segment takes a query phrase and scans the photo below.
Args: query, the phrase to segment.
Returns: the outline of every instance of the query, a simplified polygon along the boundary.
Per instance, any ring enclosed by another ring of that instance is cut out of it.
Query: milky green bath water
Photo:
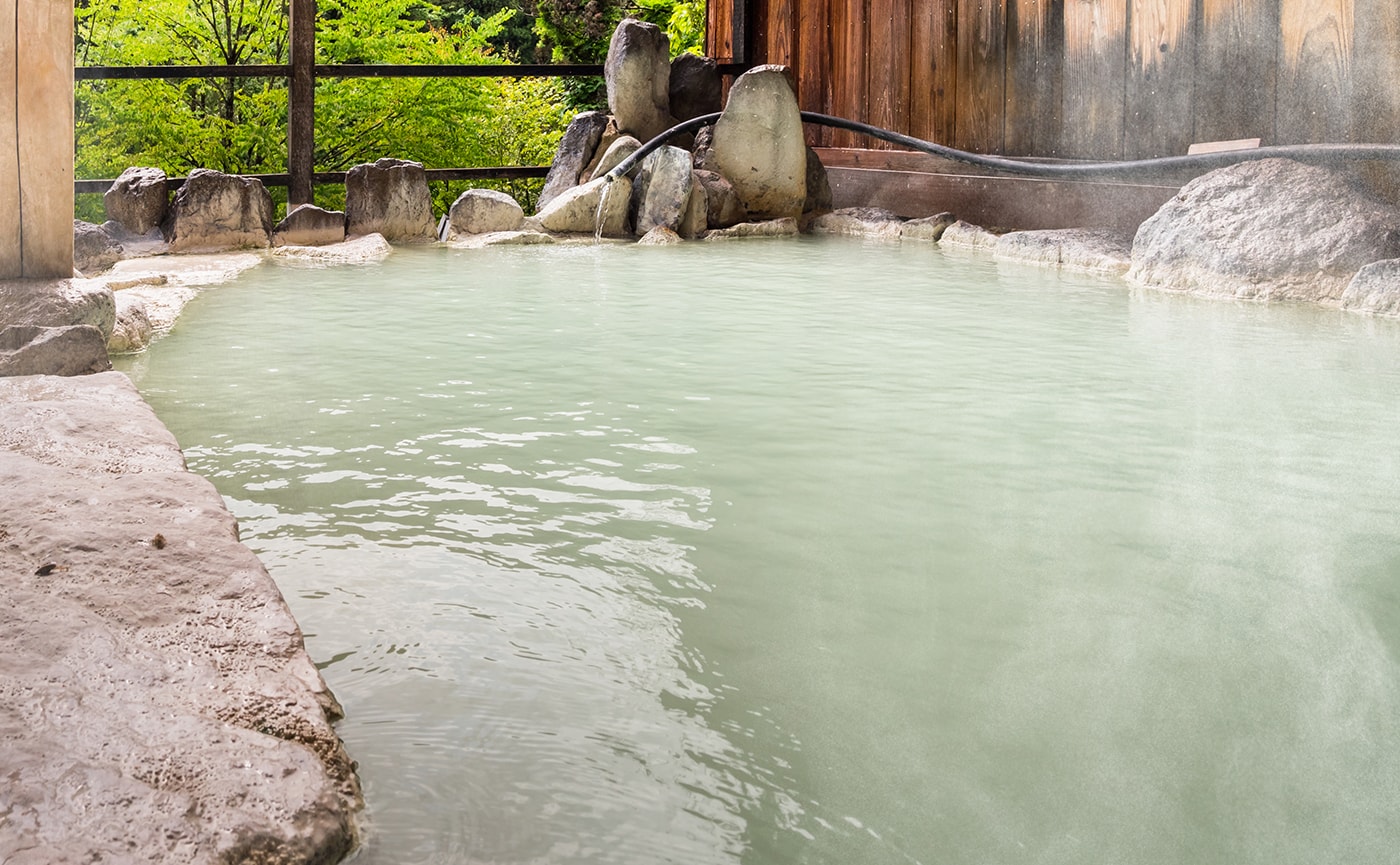
[[[1006,266],[929,247],[805,241],[647,248],[401,250],[380,267],[313,270],[270,265],[191,304],[175,333],[128,366],[192,465],[219,486],[307,632],[308,647],[349,714],[339,727],[366,783],[366,844],[356,863],[585,863],[714,865],[1044,863],[1382,863],[1400,854],[1400,323],[1309,308],[1266,308],[1131,292],[1115,281]]]

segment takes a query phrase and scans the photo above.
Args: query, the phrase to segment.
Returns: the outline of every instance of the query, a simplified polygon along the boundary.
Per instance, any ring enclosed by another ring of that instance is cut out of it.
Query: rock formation
[[[293,208],[275,227],[272,234],[273,247],[286,246],[315,246],[339,243],[345,240],[347,231],[346,213],[339,211],[329,211],[311,204],[301,204]]]
[[[635,216],[634,233],[640,236],[659,226],[673,231],[677,229],[688,204],[692,185],[691,155],[686,151],[672,146],[661,146],[644,159],[633,183],[631,208]]]
[[[1310,301],[1337,304],[1357,271],[1375,261],[1400,257],[1400,209],[1368,199],[1336,172],[1283,159],[1265,159],[1216,170],[1193,180],[1139,228],[1133,242],[1130,281],[1159,289],[1249,299]]]
[[[590,162],[609,121],[608,114],[596,111],[579,113],[572,119],[561,140],[538,200],[538,210],[542,210],[556,197],[579,183],[581,174]]]
[[[1388,315],[1400,315],[1400,259],[1387,259],[1369,264],[1362,268],[1349,283],[1341,298],[1341,308],[1357,311]]]
[[[443,235],[440,239],[453,240],[464,235],[518,230],[524,219],[523,210],[513,197],[500,191],[485,189],[470,189],[463,192],[451,206]]]
[[[82,376],[111,369],[106,340],[101,330],[91,325],[75,325],[56,327],[46,327],[34,325],[13,325],[0,328],[0,377],[17,376]],[[3,761],[3,743],[0,741],[0,761]],[[3,810],[3,796],[0,794],[0,810]]]
[[[420,163],[400,159],[382,158],[373,163],[356,165],[348,172],[346,180],[346,205],[347,235],[353,237],[376,233],[393,242],[427,242],[436,239],[436,225],[432,211],[431,197],[423,167]]]
[[[104,195],[104,207],[108,219],[116,222],[133,235],[145,235],[161,225],[165,218],[169,204],[168,179],[164,171],[157,168],[141,167],[133,167],[125,169]]]
[[[148,346],[153,335],[154,329],[144,301],[139,294],[128,292],[116,291],[116,321],[112,332],[107,342],[107,351],[114,354],[131,353],[143,350]]]
[[[194,169],[176,193],[165,224],[171,252],[207,252],[244,248],[263,248],[269,246],[272,226],[272,199],[260,180],[203,169]]]
[[[668,92],[669,111],[677,122],[720,111],[722,107],[722,84],[715,60],[688,52],[682,52],[670,64]]]
[[[710,164],[729,180],[751,219],[795,217],[801,214],[807,197],[807,154],[797,102],[783,67],[761,66],[742,74],[732,86],[724,112],[715,126]]]
[[[553,200],[536,217],[541,228],[547,231],[562,233],[593,233],[601,224],[601,235],[608,237],[621,237],[627,234],[627,221],[633,183],[626,176],[613,181],[601,178],[568,190]]]
[[[122,245],[109,234],[103,227],[79,220],[74,220],[74,268],[84,275],[94,275],[106,270],[122,258],[124,251]]]
[[[645,143],[674,124],[669,107],[669,80],[670,76],[669,41],[665,33],[655,25],[626,17],[617,26],[611,38],[605,64],[605,78],[609,108],[621,133],[632,135]]]

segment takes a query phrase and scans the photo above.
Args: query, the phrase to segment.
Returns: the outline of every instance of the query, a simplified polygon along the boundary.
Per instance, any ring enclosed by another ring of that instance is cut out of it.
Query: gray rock
[[[999,237],[993,251],[998,259],[1059,267],[1083,271],[1121,274],[1128,270],[1131,255],[1130,238],[1112,230],[1062,229],[1011,232]]]
[[[831,210],[833,206],[833,196],[828,175],[815,150],[806,146],[806,197],[803,204],[803,213],[823,213]]]
[[[107,285],[85,280],[0,280],[0,327],[12,325],[34,325],[46,327],[64,327],[74,325],[92,325],[98,328],[105,338],[111,334],[115,323],[116,311],[113,293]]]
[[[392,253],[392,247],[381,234],[368,234],[337,243],[318,246],[283,246],[272,249],[272,256],[278,261],[290,264],[317,267],[347,265],[360,265],[381,261]]]
[[[354,237],[378,233],[389,241],[407,243],[428,242],[436,239],[436,227],[432,212],[431,197],[423,167],[420,163],[400,159],[382,158],[373,163],[356,165],[348,173],[346,180],[346,204],[347,236]]]
[[[1266,159],[1223,168],[1194,179],[1139,227],[1133,243],[1129,280],[1143,286],[1208,295],[1265,300],[1294,300],[1337,304],[1353,277],[1366,264],[1400,256],[1400,209],[1368,199],[1334,171],[1281,159]]]
[[[669,110],[676,122],[682,122],[703,115],[720,111],[722,107],[722,83],[715,59],[684,52],[671,61],[669,76],[668,95]]]
[[[995,249],[1000,236],[988,229],[959,220],[946,227],[940,239],[940,245],[952,247],[974,248],[991,250]]]
[[[145,235],[161,225],[165,218],[169,204],[168,181],[167,175],[161,169],[146,167],[132,167],[124,170],[104,195],[104,206],[108,219],[117,222],[134,235]]]
[[[659,225],[676,231],[687,206],[692,186],[691,156],[689,152],[670,146],[662,146],[647,156],[642,162],[632,187],[632,203],[634,214],[634,234],[643,235]]]
[[[611,38],[604,66],[609,109],[622,133],[630,134],[645,142],[669,128],[673,123],[669,108],[669,39],[658,26],[632,18],[624,18],[617,26]]]
[[[250,550],[238,543],[236,523],[212,484],[186,471],[178,445],[123,374],[112,372],[78,378],[29,377],[0,380],[0,510],[5,542],[0,544],[0,659],[0,764],[7,774],[0,792],[0,847],[14,863],[123,862],[331,864],[355,845],[354,813],[361,801],[352,766],[330,724],[340,710],[305,651],[301,634],[275,584]]]
[[[900,240],[903,232],[903,219],[891,211],[879,208],[863,207],[859,208],[845,208],[816,216],[809,224],[808,230],[814,234],[855,236],[885,240]]]
[[[154,329],[143,298],[138,293],[115,291],[117,313],[115,326],[107,342],[107,352],[118,354],[140,352],[148,346],[153,336]]]
[[[709,231],[704,237],[704,241],[718,241],[753,238],[794,237],[799,236],[799,228],[796,218],[786,217],[777,219],[758,222],[741,223],[728,228]]]
[[[693,164],[695,169],[719,173],[714,163],[713,156],[713,143],[714,125],[704,126],[697,131],[691,148],[693,156]]]
[[[0,329],[0,376],[72,376],[87,375],[111,369],[106,340],[99,329],[91,325],[48,327],[33,325],[13,325]],[[0,442],[6,434],[0,429]],[[0,761],[4,746],[0,743]]]
[[[542,230],[558,233],[594,233],[601,219],[603,237],[621,237],[627,235],[627,218],[632,187],[632,181],[624,176],[612,181],[600,178],[568,190],[553,200],[538,214],[537,221]]]
[[[339,243],[345,240],[347,231],[346,214],[342,211],[329,211],[311,204],[301,204],[292,209],[273,229],[272,246],[315,246]]]
[[[588,111],[575,115],[561,139],[537,203],[537,210],[542,212],[548,204],[565,191],[578,185],[583,171],[590,163],[610,120],[607,114],[597,111]]]
[[[723,229],[742,223],[747,216],[742,203],[730,182],[717,172],[695,169],[693,175],[705,189],[707,226],[712,229]]]
[[[167,218],[166,233],[171,252],[215,251],[244,248],[262,248],[269,246],[272,227],[272,203],[270,195],[260,180],[203,169],[194,169],[176,193]]]
[[[454,248],[465,249],[477,249],[496,246],[542,245],[553,244],[557,240],[551,235],[537,230],[517,230],[465,236],[451,243]]]
[[[612,141],[597,161],[588,179],[596,179],[601,177],[621,163],[627,158],[640,149],[642,143],[634,137],[629,135],[622,135]]]
[[[1387,259],[1369,264],[1362,268],[1349,283],[1341,298],[1341,306],[1345,309],[1384,315],[1400,315],[1400,259]]]
[[[124,251],[122,245],[100,226],[79,220],[74,220],[74,267],[84,275],[95,275],[109,268],[122,258]]]
[[[707,194],[699,179],[692,172],[691,179],[691,188],[687,203],[676,231],[682,238],[693,239],[701,236],[708,230],[707,209],[708,205]]]
[[[123,247],[122,257],[126,259],[156,255],[163,255],[169,253],[169,244],[160,226],[155,227],[143,234],[134,234],[119,222],[110,219],[101,224],[104,231]]]
[[[452,240],[464,235],[492,233],[518,230],[524,218],[523,210],[513,197],[503,192],[487,189],[470,189],[463,192],[452,205],[449,212],[444,240]]]
[[[672,245],[682,243],[683,239],[677,232],[664,226],[656,226],[644,234],[638,241],[638,246],[651,246]]]
[[[948,228],[959,220],[948,211],[930,216],[907,220],[902,227],[902,239],[939,242]]]
[[[806,200],[807,152],[797,103],[783,66],[760,66],[741,75],[732,86],[726,107],[714,130],[711,163],[733,186],[751,219],[799,216]]]

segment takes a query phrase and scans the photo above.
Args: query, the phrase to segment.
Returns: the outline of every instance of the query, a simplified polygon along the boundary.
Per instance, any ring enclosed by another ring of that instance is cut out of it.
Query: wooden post
[[[289,41],[289,117],[288,134],[289,210],[299,204],[310,203],[313,199],[312,178],[314,167],[315,28],[316,8],[315,0],[290,0]]]
[[[73,275],[73,155],[74,137],[72,0],[0,0],[0,278],[67,278]]]

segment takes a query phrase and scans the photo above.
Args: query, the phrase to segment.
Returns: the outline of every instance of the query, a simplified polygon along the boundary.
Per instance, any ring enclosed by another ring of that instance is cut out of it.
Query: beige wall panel
[[[15,42],[16,0],[0,0],[0,278],[15,278],[21,275],[20,244],[20,218],[18,149],[16,122],[16,79],[17,47]]]
[[[19,75],[17,88],[23,267],[25,277],[40,278],[72,276],[73,266],[74,109],[73,104],[73,0],[16,0],[20,36],[17,47]]]

